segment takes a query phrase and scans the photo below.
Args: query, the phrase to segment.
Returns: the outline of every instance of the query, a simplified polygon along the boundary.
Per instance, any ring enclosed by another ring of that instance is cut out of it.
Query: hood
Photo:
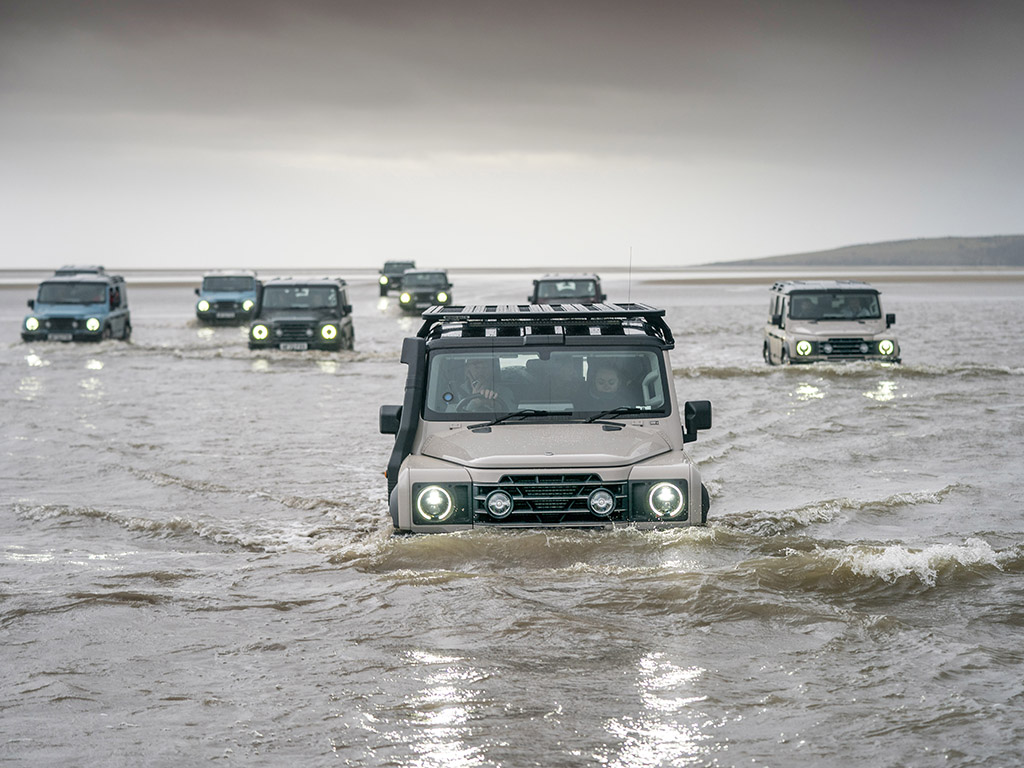
[[[601,424],[526,424],[498,424],[489,431],[473,431],[463,428],[429,437],[422,446],[421,454],[469,467],[484,468],[572,467],[589,466],[625,466],[670,451],[671,447],[657,428],[625,425],[621,430],[604,430]]]
[[[854,320],[823,320],[819,321],[793,320],[788,321],[787,330],[792,333],[814,337],[826,337],[830,336],[845,337],[863,337],[883,333],[886,329],[884,318],[876,319]]]

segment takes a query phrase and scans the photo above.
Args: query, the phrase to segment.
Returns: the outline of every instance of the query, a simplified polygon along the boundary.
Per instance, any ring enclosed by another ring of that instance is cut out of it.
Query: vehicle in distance
[[[705,524],[710,501],[699,472],[683,448],[711,425],[711,403],[703,400],[678,404],[669,353],[675,344],[662,310],[640,304],[433,307],[427,310],[417,336],[405,340],[400,361],[408,366],[404,403],[379,408],[380,432],[396,436],[386,473],[390,513],[395,530],[406,532],[448,532],[486,526],[514,528],[559,527],[608,528],[630,526],[654,528]]]
[[[39,284],[36,299],[29,299],[27,303],[32,312],[23,319],[21,336],[24,341],[96,341],[112,338],[129,340],[132,330],[128,299],[123,276],[108,274],[101,267],[97,272],[61,271]]]
[[[380,296],[385,296],[391,291],[401,291],[403,284],[403,275],[407,270],[415,268],[415,261],[390,260],[385,262],[384,266],[379,270],[380,276],[379,275]]]
[[[216,271],[206,273],[203,277],[201,287],[194,289],[198,298],[195,309],[197,318],[202,322],[210,324],[238,324],[248,321],[257,313],[262,286],[255,272],[247,270],[237,271]]]
[[[352,349],[354,345],[354,333],[351,306],[348,302],[345,280],[336,278],[302,279],[280,278],[264,282],[259,311],[250,326],[248,342],[249,349],[276,348],[295,351],[314,349],[332,350]]]
[[[410,312],[416,312],[428,307],[436,305],[449,306],[452,302],[451,284],[445,270],[429,269],[413,269],[405,272],[402,277],[403,288],[399,298],[399,304],[403,310]]]
[[[546,275],[533,281],[533,293],[526,299],[532,304],[553,304],[576,303],[586,304],[599,303],[606,301],[606,295],[602,292],[600,278],[595,274]]]
[[[866,282],[849,280],[788,280],[774,283],[770,290],[769,318],[764,330],[763,357],[768,364],[799,364],[826,361],[872,360],[899,363],[901,359],[899,342],[891,327],[895,322],[895,314],[884,314],[879,291]]]

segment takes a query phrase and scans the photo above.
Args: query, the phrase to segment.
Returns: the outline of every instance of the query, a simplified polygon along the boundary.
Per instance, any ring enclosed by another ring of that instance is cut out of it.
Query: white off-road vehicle
[[[866,282],[847,280],[827,280],[807,281],[792,280],[776,282],[770,289],[769,320],[765,328],[763,358],[769,365],[808,363],[826,361],[872,360],[899,363],[901,359],[900,345],[891,327],[895,322],[895,314],[883,314],[880,292]]]
[[[424,322],[416,337],[405,339],[401,359],[408,367],[404,404],[380,407],[380,432],[397,436],[387,469],[390,510],[395,529],[410,532],[447,532],[483,526],[522,527],[663,527],[705,524],[710,500],[699,473],[683,447],[711,424],[711,404],[705,400],[677,403],[669,352],[675,344],[662,310],[639,304],[520,305],[433,307],[423,313]]]

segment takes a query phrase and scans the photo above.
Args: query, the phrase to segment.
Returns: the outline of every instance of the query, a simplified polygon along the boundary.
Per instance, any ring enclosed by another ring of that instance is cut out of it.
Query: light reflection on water
[[[807,382],[802,382],[797,387],[795,391],[795,396],[802,401],[807,401],[815,399],[823,399],[825,395],[821,388]]]
[[[862,393],[866,397],[881,402],[886,402],[895,400],[898,387],[895,381],[879,381],[875,390]]]
[[[638,715],[612,719],[606,723],[607,732],[618,742],[617,748],[595,756],[602,764],[618,768],[644,768],[669,765],[680,766],[706,762],[709,752],[708,715],[695,707],[707,697],[695,693],[706,670],[698,666],[682,667],[675,664],[662,653],[649,653],[639,660],[635,683],[643,709]]]

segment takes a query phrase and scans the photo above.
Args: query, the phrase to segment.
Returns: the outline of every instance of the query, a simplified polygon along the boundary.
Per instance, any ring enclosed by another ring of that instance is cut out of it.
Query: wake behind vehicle
[[[131,319],[124,279],[120,276],[106,274],[102,267],[90,268],[97,271],[81,271],[71,267],[63,268],[39,285],[36,298],[26,302],[33,311],[24,318],[20,335],[24,341],[96,341],[112,338],[127,340],[131,337]]]
[[[248,341],[249,349],[276,348],[295,351],[314,349],[333,350],[354,349],[354,333],[351,307],[347,298],[346,281],[336,278],[302,279],[281,278],[268,281],[264,284],[259,313],[250,326]]]
[[[527,301],[534,304],[555,304],[576,303],[587,304],[600,303],[606,301],[606,295],[602,292],[600,279],[598,275],[592,273],[582,274],[546,275],[533,281],[533,291],[531,296],[527,297]]]
[[[872,360],[900,363],[901,355],[898,340],[891,327],[895,322],[895,314],[883,314],[880,292],[866,282],[847,280],[823,280],[809,281],[791,280],[777,282],[770,288],[769,320],[765,328],[763,356],[767,364],[799,364],[826,361]]]
[[[196,316],[202,322],[209,324],[238,324],[248,321],[257,313],[263,284],[257,278],[255,272],[247,270],[207,272],[203,277],[201,287],[194,289],[198,299],[196,305]]]
[[[445,270],[429,269],[413,269],[405,272],[402,277],[402,283],[403,289],[399,297],[399,304],[404,311],[411,312],[416,312],[435,305],[447,306],[452,304],[451,284]]]
[[[393,261],[386,261],[380,272],[379,282],[380,290],[380,296],[385,296],[392,291],[401,291],[403,286],[403,276],[406,271],[415,268],[415,261],[407,260],[409,261],[391,260]]]
[[[710,501],[698,470],[683,449],[711,424],[711,403],[703,400],[678,405],[669,354],[675,343],[662,311],[642,304],[604,304],[599,306],[539,305],[436,307],[427,310],[417,336],[404,341],[401,360],[408,368],[404,404],[380,407],[380,432],[397,436],[386,471],[390,512],[395,529],[406,532],[447,532],[482,527],[658,528],[705,524]]]

